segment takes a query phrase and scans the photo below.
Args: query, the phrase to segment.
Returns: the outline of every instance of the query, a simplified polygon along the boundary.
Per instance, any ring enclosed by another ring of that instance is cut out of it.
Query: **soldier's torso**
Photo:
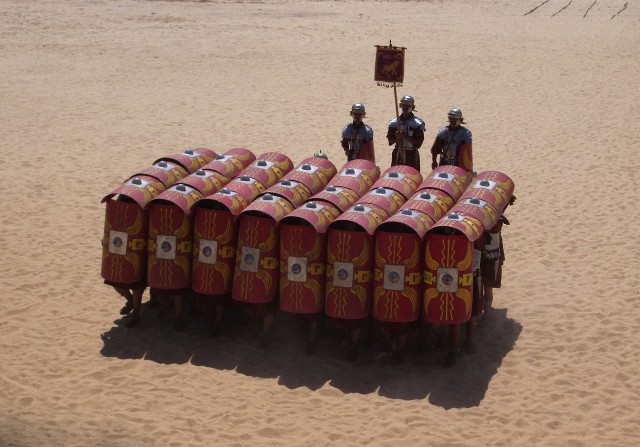
[[[414,115],[412,115],[404,119],[401,116],[399,120],[400,126],[399,130],[403,132],[404,134],[409,136],[413,136],[415,131],[420,130],[423,132],[425,131],[425,124],[423,120],[419,118]],[[398,129],[398,119],[392,119],[389,124],[389,132],[395,132],[396,129]],[[413,148],[412,143],[405,139],[403,141],[403,147],[408,148]]]
[[[350,141],[350,145],[355,149],[360,149],[362,145],[372,140],[373,138],[373,131],[371,127],[365,124],[361,126],[357,127],[351,123],[344,127],[342,134],[342,138]]]
[[[464,144],[472,142],[472,136],[470,131],[466,128],[462,126],[458,126],[457,128],[452,130],[447,126],[444,126],[438,133],[437,138],[445,143],[442,150],[442,158],[447,160],[451,164],[456,164],[458,154],[460,147]]]

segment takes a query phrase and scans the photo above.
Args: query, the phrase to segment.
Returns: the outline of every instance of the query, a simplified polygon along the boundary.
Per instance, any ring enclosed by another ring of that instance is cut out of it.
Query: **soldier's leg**
[[[484,289],[483,293],[484,297],[484,312],[485,312],[489,311],[492,307],[493,297],[493,287],[485,284],[483,288]]]
[[[394,337],[395,339],[395,347],[392,358],[392,364],[399,364],[403,363],[404,359],[404,355],[406,343],[408,336],[408,332],[397,333]]]
[[[475,352],[476,350],[475,334],[477,326],[477,317],[472,316],[470,320],[466,324],[467,334],[465,342],[464,347],[466,353],[471,354]]]
[[[173,306],[173,328],[181,332],[184,328],[184,317],[183,313],[184,305],[186,297],[185,297],[184,293],[172,296]]]
[[[140,312],[142,300],[142,296],[144,292],[145,288],[138,288],[132,290],[131,297],[132,295],[131,304],[132,302],[131,316],[126,326],[130,328],[137,326],[140,322]]]
[[[215,337],[221,334],[222,332],[221,328],[223,315],[225,309],[224,304],[221,300],[220,302],[215,302],[212,304],[214,316],[213,314],[213,321],[211,329],[211,337]]]
[[[445,325],[441,324],[432,324],[432,329],[435,335],[435,346],[436,350],[441,351],[446,349],[447,336],[445,332]]]
[[[308,354],[314,354],[317,350],[317,335],[319,327],[319,317],[312,317],[309,323],[309,340],[305,351],[307,355]]]
[[[461,324],[453,324],[449,326],[449,348],[445,356],[444,362],[443,366],[447,368],[455,365],[456,361],[456,357],[459,351],[460,347],[460,342]]]
[[[355,361],[359,356],[359,348],[362,341],[363,335],[363,331],[362,327],[357,327],[350,330],[350,348],[347,354],[347,359],[350,361]]]
[[[113,287],[117,293],[126,299],[126,304],[120,310],[120,315],[126,315],[130,313],[133,308],[132,299],[132,294],[129,289],[120,287]]]
[[[270,307],[270,302],[265,304],[257,304],[257,315],[261,317],[262,325],[262,331],[259,337],[258,346],[263,349],[268,347],[271,342],[272,336],[272,329],[275,317],[275,309]]]

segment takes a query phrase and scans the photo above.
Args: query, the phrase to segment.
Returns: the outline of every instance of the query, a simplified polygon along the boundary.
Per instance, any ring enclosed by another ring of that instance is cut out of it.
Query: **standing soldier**
[[[418,150],[421,146],[424,140],[425,124],[423,120],[412,113],[415,111],[414,97],[406,95],[401,98],[400,105],[402,112],[400,116],[390,121],[388,128],[387,137],[390,146],[396,144],[392,154],[391,166],[402,165],[411,166],[420,172],[420,159]]]
[[[433,144],[431,149],[432,159],[432,170],[438,166],[449,165],[459,166],[468,172],[472,172],[472,133],[466,128],[460,124],[464,124],[464,119],[460,108],[452,108],[448,114],[448,125],[440,129]],[[440,160],[438,164],[437,157],[440,154]]]
[[[366,114],[364,104],[360,103],[354,103],[351,108],[350,114],[353,118],[353,122],[345,126],[342,131],[342,137],[341,144],[347,156],[347,161],[358,159],[364,159],[375,163],[375,156],[373,140],[373,129],[362,121]]]
[[[504,253],[501,231],[503,224],[510,224],[503,214],[498,221],[495,226],[484,232],[485,243],[482,252],[481,268],[483,281],[484,311],[491,309],[493,298],[493,288],[501,288],[502,266],[505,258]]]
[[[501,288],[502,267],[505,260],[505,256],[502,235],[501,233],[503,225],[511,225],[506,216],[502,214],[497,223],[490,229],[485,231],[484,235],[485,241],[482,253],[481,261],[483,304],[483,319],[487,317],[492,307],[493,297],[493,288]],[[513,205],[516,199],[516,195],[512,195],[509,201],[509,205]]]

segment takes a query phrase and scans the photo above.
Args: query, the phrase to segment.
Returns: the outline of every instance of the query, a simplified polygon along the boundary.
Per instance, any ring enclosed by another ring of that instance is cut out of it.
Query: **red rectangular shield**
[[[458,324],[468,321],[471,317],[473,301],[473,243],[464,235],[453,235],[427,234],[424,256],[424,319],[430,323],[443,324]]]
[[[416,233],[394,233],[383,231],[376,232],[375,247],[374,291],[373,315],[376,320],[397,323],[405,323],[418,320],[421,308],[422,282],[422,240]]]
[[[276,224],[272,218],[244,214],[239,222],[238,237],[236,248],[236,261],[232,289],[232,298],[238,301],[253,303],[267,303],[272,301],[276,295],[278,284],[279,243],[276,228]]]
[[[146,242],[148,227],[148,211],[139,207],[137,203],[112,200],[107,200],[103,242],[102,269],[102,277],[108,281],[125,284],[138,282],[144,277],[147,257],[146,248]]]
[[[318,233],[312,225],[297,225],[283,224],[281,228],[280,257],[281,262],[280,269],[280,309],[287,312],[303,314],[318,313],[324,311],[325,269],[327,248],[326,247],[326,233]]]
[[[237,229],[233,222],[234,216],[229,210],[218,210],[206,209],[197,207],[195,213],[193,259],[193,266],[192,289],[196,292],[209,295],[221,295],[230,293],[235,262],[235,256]]]
[[[177,205],[151,204],[150,209],[148,244],[148,285],[154,288],[172,290],[185,288],[190,286],[191,282],[192,241],[193,237],[192,218],[188,216]]]
[[[325,314],[331,317],[348,320],[367,318],[370,314],[372,285],[371,275],[373,267],[373,236],[364,231],[347,231],[330,229],[328,235],[328,244],[325,305]]]

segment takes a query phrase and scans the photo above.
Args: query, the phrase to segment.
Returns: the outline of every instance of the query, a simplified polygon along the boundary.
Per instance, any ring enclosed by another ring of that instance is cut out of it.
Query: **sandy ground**
[[[639,131],[640,1],[528,0],[387,2],[365,1],[315,1],[177,2],[118,0],[0,0],[0,147],[3,160],[0,277],[0,446],[427,445],[631,446],[640,438],[640,318]],[[123,301],[99,278],[104,212],[101,198],[132,174],[158,158],[190,147],[208,147],[220,152],[242,145],[256,152],[282,151],[296,163],[321,148],[340,167],[344,161],[338,138],[352,102],[365,102],[381,169],[389,166],[390,153],[384,137],[388,120],[395,116],[393,92],[373,82],[374,45],[391,41],[407,48],[406,77],[399,94],[411,94],[427,127],[422,174],[428,174],[428,148],[452,105],[462,109],[474,137],[475,170],[502,170],[514,179],[518,201],[508,214],[512,224],[504,230],[507,258],[502,289],[497,290],[490,322],[481,332],[478,353],[461,357],[453,369],[443,369],[433,354],[411,353],[403,366],[393,366],[377,361],[375,346],[354,364],[345,361],[330,328],[326,328],[318,354],[305,357],[296,327],[280,316],[271,349],[260,351],[243,319],[221,339],[208,339],[203,321],[194,316],[181,334],[144,307],[142,327],[127,330],[117,312]]]

